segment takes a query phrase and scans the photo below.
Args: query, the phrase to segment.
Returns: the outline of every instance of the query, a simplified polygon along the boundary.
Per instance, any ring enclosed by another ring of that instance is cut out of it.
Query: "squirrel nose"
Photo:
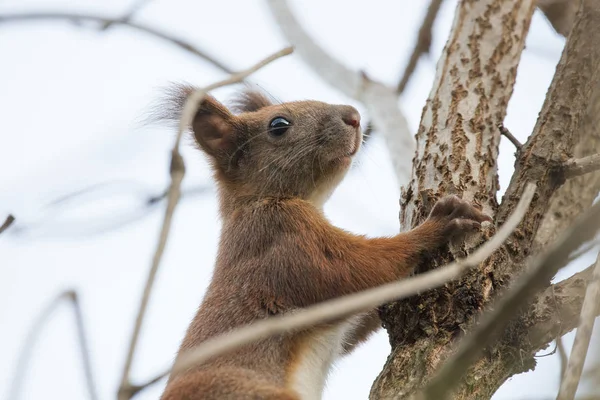
[[[342,115],[342,119],[346,124],[355,128],[358,128],[360,125],[360,115],[357,110],[352,107],[348,107],[348,109],[344,111]]]

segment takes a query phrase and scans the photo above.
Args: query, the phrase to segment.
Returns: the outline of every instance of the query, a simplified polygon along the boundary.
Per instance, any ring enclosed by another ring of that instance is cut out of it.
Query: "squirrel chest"
[[[343,344],[354,328],[357,321],[357,318],[351,318],[340,323],[324,328],[317,329],[298,338],[293,355],[286,369],[286,386],[298,393],[302,400],[321,400],[328,375],[333,363],[343,354]]]

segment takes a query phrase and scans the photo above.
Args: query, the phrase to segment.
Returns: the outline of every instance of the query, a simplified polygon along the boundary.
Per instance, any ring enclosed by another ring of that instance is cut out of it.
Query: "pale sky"
[[[171,81],[187,81],[202,87],[226,76],[202,60],[166,42],[119,25],[103,32],[66,22],[0,23],[0,189],[0,220],[10,211],[18,222],[0,238],[0,395],[6,397],[23,337],[42,308],[61,291],[73,287],[81,296],[97,387],[102,400],[115,398],[134,318],[162,220],[164,202],[144,216],[144,198],[160,193],[168,184],[168,160],[175,133],[165,128],[143,126],[140,122],[162,86]],[[170,238],[156,282],[132,372],[132,379],[142,381],[169,366],[209,282],[216,252],[219,227],[216,199],[205,157],[186,143],[182,151],[188,169],[183,188],[205,185],[210,189],[202,195],[185,197],[177,208]],[[412,48],[427,1],[294,0],[292,9],[317,42],[351,68],[364,70],[372,77],[393,85],[397,82]],[[197,45],[235,69],[242,69],[287,45],[262,1],[223,0],[211,1],[154,0],[136,16],[135,21],[160,29]],[[345,181],[326,206],[326,213],[337,226],[373,236],[397,233],[399,189],[380,135],[362,153]],[[46,326],[34,348],[20,399],[86,399],[72,315],[62,306]],[[536,12],[518,74],[505,125],[523,142],[533,127],[564,43],[540,13]],[[325,84],[294,55],[277,61],[254,75],[252,80],[283,101],[309,99],[356,105],[368,120],[363,108]],[[389,352],[388,336],[383,329],[366,344],[338,363],[328,382],[325,399],[365,399]],[[431,56],[423,60],[399,103],[414,133],[434,77],[436,63],[452,23],[456,1],[447,0],[437,19]],[[536,371],[514,377],[497,392],[493,399],[553,398],[558,387],[559,359],[556,355],[539,358]],[[64,11],[119,16],[135,1],[7,0],[0,2],[0,14],[13,12]],[[514,148],[503,138],[499,163],[501,189],[505,190],[513,170]],[[62,196],[99,183],[111,183],[95,191],[54,206],[47,204]],[[591,253],[558,275],[559,281],[594,261]],[[164,381],[140,393],[135,399],[157,399],[164,386]],[[235,87],[214,92],[225,101]],[[565,343],[570,350],[573,335],[566,336]]]

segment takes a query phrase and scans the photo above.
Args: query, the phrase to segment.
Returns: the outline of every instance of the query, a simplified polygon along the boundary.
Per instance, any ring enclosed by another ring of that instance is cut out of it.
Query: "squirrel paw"
[[[479,230],[482,222],[486,221],[493,222],[492,218],[475,207],[470,202],[461,199],[455,195],[448,195],[438,200],[434,206],[428,218],[428,220],[442,226],[443,236],[449,238],[458,236]]]

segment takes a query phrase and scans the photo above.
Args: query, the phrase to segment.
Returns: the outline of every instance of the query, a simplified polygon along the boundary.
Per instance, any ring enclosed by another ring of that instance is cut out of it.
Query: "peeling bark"
[[[560,168],[563,162],[572,157],[579,142],[581,151],[598,144],[595,107],[591,107],[588,122],[582,122],[592,93],[591,86],[599,79],[600,49],[600,4],[592,0],[584,0],[581,14],[573,27],[534,131],[519,153],[515,173],[500,207],[495,200],[497,188],[496,164],[499,136],[496,126],[503,120],[514,82],[516,70],[534,6],[532,1],[463,1],[458,6],[451,34],[437,68],[436,79],[423,113],[417,138],[417,153],[413,163],[413,180],[402,192],[400,221],[404,229],[418,225],[435,199],[444,193],[456,193],[480,205],[501,224],[514,207],[526,181],[537,182],[538,191],[530,210],[505,247],[458,283],[449,283],[444,288],[383,307],[380,314],[390,337],[392,353],[371,391],[371,399],[405,398],[419,391],[453,350],[455,342],[468,329],[490,300],[510,284],[523,266],[531,251],[552,240],[554,232],[565,227],[591,203],[600,183],[597,176],[585,176],[569,183],[565,193],[556,191],[565,183]],[[496,345],[486,349],[486,353],[471,369],[454,395],[454,399],[489,399],[508,377],[535,368],[533,354],[540,346],[531,344],[529,329],[534,330],[538,323],[548,319],[548,308],[543,308],[547,293],[543,293],[531,309],[512,322]],[[454,248],[432,256],[431,260],[417,267],[417,272],[436,267],[469,249],[475,242],[463,249]],[[545,219],[548,230],[538,232],[542,219],[550,209],[556,214]],[[573,190],[589,184],[582,197]],[[576,307],[579,300],[575,297],[569,309]]]

